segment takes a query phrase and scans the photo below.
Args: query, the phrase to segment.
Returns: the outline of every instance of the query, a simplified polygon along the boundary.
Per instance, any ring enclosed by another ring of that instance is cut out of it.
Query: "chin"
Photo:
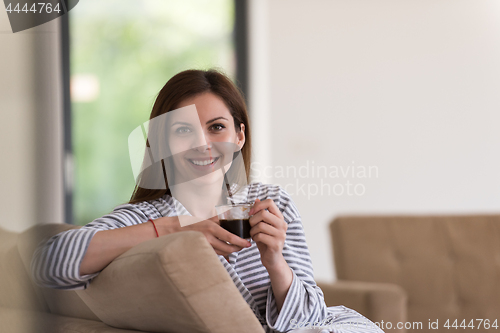
[[[204,186],[220,184],[222,185],[223,179],[222,174],[219,169],[215,172],[213,172],[197,178],[191,181],[191,183],[196,184],[194,185]]]

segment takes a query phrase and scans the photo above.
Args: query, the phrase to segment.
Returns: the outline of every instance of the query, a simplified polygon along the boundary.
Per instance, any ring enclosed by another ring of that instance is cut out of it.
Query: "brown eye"
[[[213,125],[209,128],[213,131],[220,131],[225,128],[225,126],[221,124],[215,124]]]

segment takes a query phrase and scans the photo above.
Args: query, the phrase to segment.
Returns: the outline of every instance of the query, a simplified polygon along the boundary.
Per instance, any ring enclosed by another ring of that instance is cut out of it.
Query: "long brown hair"
[[[249,182],[251,150],[251,141],[249,121],[247,111],[247,107],[241,92],[237,86],[223,73],[215,69],[209,70],[187,70],[179,73],[172,77],[159,92],[155,102],[150,116],[150,120],[160,115],[176,109],[179,104],[184,100],[203,93],[210,92],[222,99],[228,108],[233,118],[236,131],[241,130],[240,124],[243,123],[245,127],[245,143],[241,151],[248,182]],[[164,175],[165,185],[166,189],[147,189],[136,185],[133,192],[129,203],[135,203],[157,199],[170,192],[165,173]]]

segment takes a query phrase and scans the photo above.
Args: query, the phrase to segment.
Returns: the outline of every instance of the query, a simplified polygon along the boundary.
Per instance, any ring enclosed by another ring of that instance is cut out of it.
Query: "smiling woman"
[[[356,332],[382,332],[374,324],[356,312],[341,306],[327,308],[322,292],[314,280],[312,265],[299,213],[288,193],[278,186],[258,183],[246,184],[250,163],[250,129],[245,102],[237,87],[223,74],[217,71],[187,70],[176,75],[168,81],[158,95],[151,114],[143,166],[130,202],[115,208],[113,212],[95,220],[80,229],[71,229],[55,236],[39,247],[34,256],[32,270],[38,283],[47,287],[70,289],[85,288],[98,273],[112,261],[133,246],[156,237],[189,230],[199,231],[203,234],[266,332],[284,332],[294,328],[298,322],[315,322],[344,323],[347,329],[340,329],[335,332],[350,332],[350,325],[356,325]],[[249,213],[250,242],[221,227],[215,211],[216,205],[228,203],[228,195],[232,195],[231,203],[252,203]],[[64,245],[67,251],[56,251]]]

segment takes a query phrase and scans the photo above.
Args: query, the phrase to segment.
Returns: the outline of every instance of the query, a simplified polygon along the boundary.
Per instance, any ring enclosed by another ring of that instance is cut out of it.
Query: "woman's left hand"
[[[261,257],[261,261],[266,269],[272,269],[274,265],[282,264],[284,260],[282,253],[283,248],[286,237],[287,225],[282,214],[272,199],[261,201],[257,198],[250,212],[251,217],[249,219],[251,227],[250,233],[251,237],[256,243]]]

